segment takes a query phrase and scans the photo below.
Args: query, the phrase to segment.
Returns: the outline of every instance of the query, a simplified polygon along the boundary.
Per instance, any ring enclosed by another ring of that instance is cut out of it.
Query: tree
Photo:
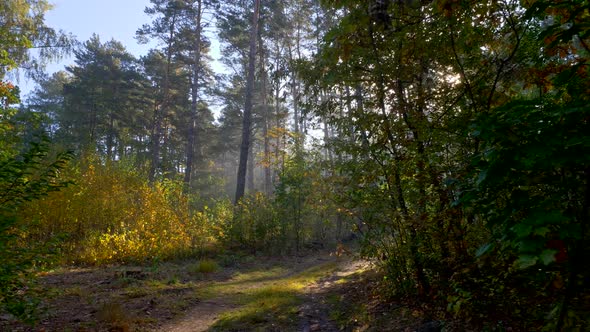
[[[0,53],[0,258],[2,262],[0,269],[0,306],[21,318],[31,319],[31,310],[21,298],[17,291],[30,276],[27,272],[39,255],[30,250],[21,250],[14,245],[16,231],[20,226],[16,213],[20,205],[25,201],[36,199],[66,184],[58,178],[58,171],[71,156],[67,153],[59,154],[54,160],[49,157],[48,141],[42,136],[35,139],[23,140],[27,135],[26,119],[18,119],[15,104],[20,102],[18,88],[4,79],[7,71],[24,66],[28,73],[36,74],[33,70],[45,61],[61,54],[50,46],[57,40],[70,44],[73,41],[43,24],[44,14],[49,8],[46,1],[16,1],[8,0],[0,3],[0,42],[2,46]],[[47,46],[47,50],[41,52],[39,58],[35,59],[29,54],[29,48],[42,45]]]
[[[175,128],[179,130],[178,142],[184,145],[184,158],[183,165],[185,188],[189,189],[194,176],[195,156],[195,151],[200,151],[205,144],[198,141],[198,128],[203,122],[208,120],[207,115],[200,112],[201,107],[205,105],[205,88],[211,76],[210,70],[207,66],[207,55],[210,43],[203,32],[208,23],[204,19],[207,10],[215,7],[215,1],[191,0],[153,0],[152,7],[146,8],[146,13],[154,17],[154,21],[149,25],[145,25],[137,31],[139,41],[145,41],[149,38],[158,40],[163,45],[164,65],[161,77],[162,81],[157,84],[159,88],[159,97],[154,108],[154,113],[151,143],[152,164],[149,178],[154,179],[156,173],[167,173],[170,169],[170,160],[166,160],[162,144],[169,142],[170,131],[163,130],[176,120],[182,119],[186,124],[176,123]],[[184,98],[178,86],[183,86],[188,81],[190,100]],[[179,78],[179,73],[188,79],[180,85],[172,80]],[[188,108],[184,108],[184,102],[188,102]],[[187,119],[181,114],[186,111]]]
[[[33,76],[39,75],[44,65],[48,61],[56,60],[70,52],[75,44],[75,39],[61,31],[57,32],[44,24],[44,14],[52,7],[47,1],[43,0],[20,1],[16,0],[5,0],[0,5],[0,40],[3,48],[0,52],[0,78],[3,78],[8,71],[19,68],[25,69],[26,74]],[[38,56],[31,55],[30,49],[38,49]]]
[[[179,21],[180,21],[183,9],[183,3],[180,1],[168,0],[151,0],[153,7],[146,7],[145,11],[147,15],[156,16],[151,25],[145,25],[136,32],[137,36],[140,42],[147,42],[148,38],[153,38],[164,44],[165,62],[165,68],[163,74],[163,81],[161,87],[161,98],[154,109],[153,124],[151,131],[151,165],[149,175],[151,182],[155,179],[156,175],[160,172],[161,162],[160,152],[162,137],[164,133],[164,126],[163,122],[171,103],[170,91],[171,87],[170,76],[173,70],[173,58],[178,52],[178,41],[177,37],[180,27]]]
[[[59,141],[61,139],[56,137],[61,125],[65,125],[61,118],[65,113],[65,104],[64,87],[71,82],[71,76],[65,71],[57,71],[49,77],[43,77],[37,81],[38,85],[26,102],[27,107],[32,111],[43,115],[44,119],[45,131],[55,140]]]
[[[548,305],[524,310],[516,319],[539,318],[554,310],[553,321],[559,330],[566,325],[567,317],[576,317],[583,306],[573,294],[585,291],[579,285],[556,290],[540,285],[541,274],[569,280],[582,280],[588,273],[575,258],[587,255],[587,246],[582,245],[584,234],[586,179],[585,158],[569,159],[569,151],[585,154],[585,99],[582,92],[587,84],[587,30],[583,24],[587,5],[570,2],[559,4],[541,1],[524,8],[518,1],[479,2],[468,5],[453,1],[428,2],[408,1],[325,1],[326,9],[336,12],[336,24],[323,37],[317,57],[299,67],[305,79],[314,114],[327,121],[335,135],[328,142],[335,153],[339,175],[335,184],[342,209],[357,217],[364,237],[364,253],[382,261],[390,280],[395,280],[396,290],[403,293],[416,292],[422,295],[444,294],[450,311],[458,315],[485,315],[490,304],[550,302],[553,294],[562,301],[552,308]],[[512,283],[515,279],[526,280],[530,289],[542,289],[534,299],[528,298]],[[490,291],[499,287],[511,288],[511,298]],[[495,254],[496,260],[487,260],[489,254]]]
[[[18,86],[6,79],[6,75],[9,71],[21,68],[29,75],[34,76],[38,75],[45,62],[56,59],[69,52],[76,40],[62,32],[57,32],[44,24],[44,13],[52,7],[44,0],[21,1],[7,0],[0,3],[0,43],[2,47],[0,54],[0,135],[6,140],[2,140],[2,154],[9,155],[13,152],[11,143],[15,143],[13,138],[5,136],[11,127],[10,122],[16,111],[12,105],[19,103],[20,99]],[[31,55],[30,49],[38,48],[40,52],[37,57]]]
[[[590,195],[590,161],[587,157],[590,145],[588,117],[590,113],[587,90],[590,86],[587,63],[590,55],[588,44],[589,30],[583,26],[585,20],[581,14],[589,9],[587,4],[570,2],[561,4],[540,1],[527,8],[530,30],[525,41],[525,55],[519,63],[522,75],[518,85],[522,90],[509,100],[476,117],[474,134],[480,141],[480,152],[473,157],[473,177],[468,179],[462,200],[479,214],[493,233],[493,238],[480,248],[479,255],[484,257],[491,254],[498,256],[509,253],[516,258],[515,264],[529,283],[545,292],[553,292],[550,320],[555,331],[569,330],[582,319],[570,318],[584,316],[584,304],[576,295],[587,291],[581,281],[590,277],[590,271],[582,260],[590,254],[588,243],[588,230]],[[544,279],[565,279],[565,285],[553,290],[546,286],[535,284],[542,274]]]
[[[322,101],[315,113],[330,123],[338,133],[334,148],[341,157],[343,176],[350,178],[339,191],[346,194],[340,199],[361,219],[370,254],[383,258],[392,279],[424,296],[432,291],[432,285],[441,283],[433,276],[442,276],[443,281],[453,273],[454,264],[460,266],[470,259],[461,237],[469,230],[468,216],[453,204],[454,188],[448,184],[468,167],[464,154],[474,153],[474,141],[464,134],[476,111],[473,107],[500,98],[493,86],[509,81],[510,76],[501,62],[509,63],[513,42],[520,37],[519,26],[497,22],[520,22],[514,4],[486,5],[470,8],[455,8],[450,12],[437,4],[378,2],[364,4],[332,2],[333,7],[345,14],[327,34],[314,66],[300,76],[309,78],[319,74],[319,80],[312,83],[316,100]],[[466,65],[463,59],[479,59],[468,64],[467,74],[490,59],[498,64],[476,71],[478,82],[492,81],[490,85],[481,83],[476,87],[482,89],[472,94],[465,92],[475,78],[469,77],[460,85],[449,79],[461,71],[461,66]],[[456,26],[471,27],[461,29],[461,42],[488,45],[478,50],[460,48],[470,55],[452,52],[456,30],[449,30],[448,20],[466,20]],[[469,20],[479,16],[490,25],[472,25]],[[469,100],[467,96],[477,96],[478,100]],[[435,264],[445,260],[448,264]]]
[[[193,170],[193,165],[196,133],[195,132],[199,91],[199,86],[201,55],[202,16],[203,12],[203,0],[196,0],[197,6],[194,21],[195,26],[194,47],[194,61],[192,75],[191,100],[191,108],[187,141],[186,165],[184,181],[186,186],[190,186]]]
[[[258,25],[260,6],[260,0],[255,0],[250,33],[248,60],[248,70],[246,86],[245,104],[243,113],[242,134],[242,140],[240,150],[240,156],[238,168],[236,192],[234,203],[237,204],[244,195],[246,182],[246,170],[247,166],[251,135],[251,116],[253,100],[254,76],[256,57],[256,45],[258,33]]]
[[[141,103],[136,96],[141,93],[147,84],[138,69],[138,62],[132,55],[127,52],[122,44],[113,40],[102,44],[99,37],[94,35],[90,40],[84,43],[84,48],[75,52],[77,65],[66,68],[71,75],[71,81],[62,87],[66,104],[63,113],[60,118],[60,134],[72,142],[78,142],[80,150],[93,145],[97,151],[106,155],[107,159],[112,160],[121,158],[126,150],[131,138],[127,133],[136,133],[134,126],[135,119],[141,116]]]

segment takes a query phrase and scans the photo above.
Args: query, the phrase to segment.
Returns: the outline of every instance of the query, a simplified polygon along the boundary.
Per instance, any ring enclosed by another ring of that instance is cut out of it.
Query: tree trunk
[[[258,27],[260,0],[255,0],[254,13],[253,13],[249,44],[248,69],[246,88],[245,104],[243,117],[242,140],[240,151],[240,158],[238,167],[237,182],[235,200],[236,205],[244,195],[245,190],[246,174],[250,141],[251,121],[251,116],[253,100],[254,77],[256,50],[256,43]]]
[[[111,160],[115,159],[113,157],[114,136],[114,113],[111,111],[109,114],[109,125],[106,143],[107,155],[107,160],[111,161]]]
[[[199,67],[201,59],[201,24],[202,0],[197,0],[196,35],[194,45],[194,60],[192,78],[191,99],[191,105],[190,120],[187,140],[186,161],[186,166],[184,180],[185,186],[185,190],[189,190],[192,178],[195,145],[198,107],[198,95],[199,73]]]
[[[276,81],[275,85],[276,85],[274,98],[275,104],[274,106],[275,110],[275,114],[276,124],[275,122],[276,130],[276,139],[274,152],[275,164],[275,170],[273,179],[276,183],[276,178],[277,180],[282,171],[282,166],[279,168],[278,164],[280,157],[281,139],[283,135],[282,131],[280,131],[281,127],[280,102],[280,86],[281,84],[279,75],[277,75],[275,79]],[[280,68],[280,61],[279,63],[280,55],[280,49],[278,43],[276,46],[276,53],[275,68]]]
[[[293,100],[294,124],[294,131],[297,135],[300,131],[299,124],[299,100],[298,87],[296,79],[294,69],[291,72],[291,92]],[[288,46],[289,60],[291,64],[294,62],[293,51],[291,45]]]
[[[159,165],[160,144],[159,143],[161,135],[162,128],[161,127],[161,105],[156,104],[154,108],[154,114],[150,144],[151,146],[150,153],[151,151],[151,160],[149,176],[149,181],[152,182],[154,181]]]
[[[264,171],[264,187],[263,191],[267,195],[271,193],[271,179],[270,156],[270,145],[268,133],[269,125],[269,114],[267,104],[267,79],[265,67],[264,47],[262,38],[259,38],[260,59],[260,63],[262,83],[262,88],[261,95],[263,111],[263,124],[264,154],[264,161],[263,165]]]
[[[254,158],[254,142],[252,141],[250,142],[249,151],[249,155],[248,159],[249,161],[247,165],[247,193],[251,193],[255,192],[254,181],[254,165],[255,167]]]
[[[398,143],[396,140],[391,127],[391,121],[385,106],[386,86],[384,73],[385,71],[381,65],[381,58],[375,35],[377,35],[369,25],[369,34],[375,62],[376,68],[375,72],[377,76],[376,81],[377,89],[378,106],[383,119],[384,130],[394,158],[395,164],[393,168],[393,188],[397,197],[397,203],[401,213],[402,221],[407,225],[409,236],[409,249],[415,277],[417,282],[418,290],[420,296],[426,295],[430,290],[430,285],[424,270],[424,265],[419,250],[419,242],[417,230],[420,220],[416,215],[412,218],[404,196],[403,184],[401,178],[401,153],[397,147]],[[403,92],[404,90],[401,79],[402,75],[398,71],[396,83],[396,92],[398,112],[406,119],[407,113],[407,106],[403,99]],[[422,201],[422,196],[418,202],[418,213],[424,210]],[[403,46],[400,42],[398,46],[398,54],[402,53]],[[398,70],[402,68],[402,64],[398,63]],[[421,195],[426,195],[423,191],[419,189]]]
[[[162,121],[166,115],[166,111],[168,107],[170,84],[170,77],[173,50],[172,49],[172,41],[175,36],[176,15],[173,15],[169,28],[169,37],[167,47],[167,52],[166,67],[164,75],[163,94],[163,99],[159,107],[156,107],[154,117],[154,122],[152,136],[152,160],[149,177],[149,181],[153,182],[160,167],[160,141],[163,135]]]

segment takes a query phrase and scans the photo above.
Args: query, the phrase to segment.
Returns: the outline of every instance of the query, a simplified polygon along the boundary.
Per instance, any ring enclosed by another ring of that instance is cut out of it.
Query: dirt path
[[[339,281],[367,267],[367,263],[363,261],[354,260],[347,258],[341,259],[338,263],[338,269],[333,273],[309,285],[306,289],[306,301],[300,308],[299,316],[301,317],[300,330],[304,332],[312,332],[316,331],[329,332],[341,331],[330,318],[330,308],[327,302],[327,296],[335,292]]]
[[[39,293],[42,300],[39,319],[35,325],[26,325],[10,316],[0,317],[0,331],[34,332],[41,331],[163,331],[168,332],[250,330],[275,331],[338,331],[329,318],[329,309],[325,302],[326,294],[339,286],[338,281],[357,270],[360,265],[349,258],[336,258],[326,251],[311,253],[304,257],[270,257],[262,256],[238,257],[239,265],[220,267],[217,271],[205,274],[198,271],[198,260],[163,263],[151,266],[122,266],[87,268],[64,268],[41,275],[39,282]]]
[[[187,311],[184,317],[166,324],[156,330],[166,332],[199,332],[206,331],[217,321],[220,314],[237,308],[237,305],[233,304],[226,298],[215,298],[217,299],[208,300],[201,302],[194,307]]]
[[[364,266],[363,263],[356,262],[348,258],[338,258],[324,254],[323,255],[305,258],[291,263],[291,268],[279,275],[268,278],[262,278],[243,284],[239,291],[199,302],[187,311],[179,318],[171,321],[158,328],[157,331],[172,332],[189,332],[208,331],[214,326],[221,316],[235,310],[239,310],[242,305],[236,303],[236,296],[245,292],[253,292],[267,287],[287,282],[290,277],[329,264],[334,264],[332,271],[314,282],[308,283],[303,290],[304,302],[297,310],[298,316],[294,325],[287,330],[292,331],[303,331],[307,332],[316,331],[339,331],[337,327],[330,321],[328,309],[324,296],[329,292],[331,288],[336,286],[337,281],[354,273]],[[263,330],[273,330],[272,324]],[[234,280],[229,280],[226,284],[231,285]]]

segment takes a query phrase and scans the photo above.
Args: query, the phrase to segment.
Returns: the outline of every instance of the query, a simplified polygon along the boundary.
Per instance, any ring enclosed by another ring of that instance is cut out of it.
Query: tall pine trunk
[[[186,166],[184,180],[185,186],[185,190],[189,190],[192,178],[195,145],[198,108],[198,96],[199,74],[199,67],[201,59],[201,24],[202,0],[198,0],[197,2],[196,33],[194,45],[194,60],[192,78],[191,99],[191,105],[190,120],[187,140],[186,161]]]
[[[159,167],[160,143],[159,143],[161,135],[162,130],[161,123],[161,103],[159,106],[156,101],[156,103],[154,106],[154,112],[150,144],[151,161],[150,166],[149,177],[149,181],[152,182],[154,181],[157,171]]]
[[[284,134],[282,130],[280,108],[281,110],[280,91],[281,80],[279,75],[275,75],[275,80],[274,100],[275,122],[275,127],[276,137],[274,149],[275,166],[273,180],[276,182],[279,177],[280,172],[282,172],[283,166],[279,166],[281,146],[282,138]],[[281,52],[278,44],[276,46],[275,64],[275,68],[280,68],[280,56]]]
[[[265,68],[265,55],[263,42],[262,38],[259,38],[261,78],[262,80],[262,88],[261,95],[263,111],[263,123],[262,130],[263,128],[264,160],[263,164],[264,176],[264,186],[263,190],[266,195],[271,194],[271,177],[270,154],[270,140],[268,131],[269,127],[269,112],[267,102],[267,76]]]
[[[175,35],[176,16],[174,15],[170,24],[169,31],[169,36],[166,55],[166,66],[164,75],[163,94],[163,99],[160,105],[155,110],[151,145],[152,143],[152,159],[149,177],[150,182],[154,181],[161,165],[160,158],[161,151],[160,142],[164,134],[163,121],[167,112],[170,96],[170,78],[173,50],[173,42]]]
[[[292,71],[291,76],[291,92],[293,100],[293,106],[294,126],[294,130],[297,135],[300,131],[299,124],[300,121],[299,116],[299,99],[298,84],[296,80],[296,75],[294,71]],[[292,65],[295,60],[293,54],[292,46],[289,43],[288,48],[289,61]],[[299,138],[296,139],[299,141]]]
[[[254,179],[254,144],[253,140],[251,140],[249,148],[249,155],[248,159],[249,161],[247,165],[247,192],[249,193],[253,193],[255,192]],[[255,135],[250,135],[253,136]]]
[[[258,26],[260,4],[260,0],[255,0],[254,11],[252,18],[252,24],[250,33],[248,63],[248,69],[246,87],[245,106],[243,116],[242,139],[240,150],[240,156],[238,168],[237,181],[235,200],[236,205],[244,195],[246,182],[246,174],[250,141],[251,121],[251,117],[253,101],[254,76],[256,52],[256,45]]]

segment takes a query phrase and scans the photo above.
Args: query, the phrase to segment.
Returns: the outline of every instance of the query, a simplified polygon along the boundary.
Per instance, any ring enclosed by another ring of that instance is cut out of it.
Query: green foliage
[[[0,86],[0,157],[1,257],[9,260],[1,271],[3,300],[22,289],[18,281],[32,265],[44,261],[48,247],[59,249],[66,263],[100,264],[173,258],[210,250],[214,247],[275,253],[298,252],[314,242],[322,245],[342,238],[355,220],[354,230],[362,234],[362,255],[381,263],[390,294],[415,297],[447,310],[449,316],[481,321],[480,328],[503,329],[505,323],[525,330],[546,329],[564,330],[586,325],[590,271],[585,261],[590,255],[588,224],[590,220],[590,97],[588,3],[576,1],[493,1],[489,2],[433,1],[324,1],[322,11],[308,1],[289,3],[272,2],[263,6],[259,41],[258,87],[253,128],[264,138],[264,158],[265,194],[256,193],[256,187],[234,207],[228,200],[206,201],[222,195],[218,179],[233,176],[242,115],[248,12],[241,2],[220,7],[219,25],[225,63],[235,69],[222,95],[225,104],[218,128],[202,95],[210,77],[204,55],[202,69],[194,63],[195,42],[195,2],[152,0],[147,12],[155,21],[137,31],[140,39],[156,38],[165,46],[137,61],[117,41],[103,43],[95,36],[76,53],[77,64],[64,73],[45,80],[26,112],[10,107],[19,100],[17,87],[3,80]],[[45,1],[9,2],[0,6],[11,18],[8,28],[0,28],[0,40],[7,41],[8,51],[0,52],[0,66],[11,69],[29,58],[26,49],[38,41]],[[56,139],[75,144],[79,151],[95,150],[97,155],[84,153],[76,165],[64,170],[67,153],[49,158],[48,142],[28,139],[38,121],[52,129]],[[324,125],[324,146],[312,150],[302,132],[316,122]],[[290,101],[295,115],[295,135],[286,129],[285,102]],[[234,321],[260,320],[257,294],[252,311]],[[200,161],[183,185],[178,179],[193,158]],[[221,265],[238,264],[242,258],[233,254],[220,256]],[[202,260],[194,269],[200,272],[215,271],[215,263]],[[15,302],[11,310],[23,316],[29,312],[26,302]],[[305,20],[319,10],[314,34]],[[313,36],[318,51],[303,51]],[[21,22],[27,33],[19,37],[14,22]],[[302,78],[307,82],[305,98],[299,89]],[[209,40],[202,37],[200,46],[205,55]],[[334,14],[323,23],[319,13]],[[75,181],[77,185],[62,189],[67,180]],[[295,41],[284,38],[297,29]],[[142,178],[149,167],[150,183]]]
[[[22,247],[18,245],[21,232],[27,229],[26,221],[21,218],[19,213],[25,203],[37,200],[70,184],[60,176],[60,172],[72,157],[71,153],[52,153],[49,141],[44,134],[33,135],[37,121],[34,115],[21,115],[13,105],[19,102],[19,88],[4,80],[5,70],[13,68],[27,57],[27,48],[31,45],[32,35],[19,35],[33,32],[42,21],[43,13],[47,7],[46,2],[19,3],[9,1],[0,5],[2,21],[6,21],[0,30],[0,39],[9,51],[0,50],[0,262],[0,309],[5,310],[22,319],[31,322],[35,319],[35,309],[38,301],[30,287],[32,283],[32,267],[49,263],[48,247],[32,244]],[[24,24],[23,29],[11,29],[11,25],[17,26]],[[29,12],[31,4],[35,5],[34,10]]]
[[[517,100],[496,109],[494,113],[481,116],[476,125],[476,136],[481,139],[483,152],[473,161],[478,174],[473,181],[473,191],[466,191],[464,198],[483,218],[495,234],[494,240],[479,251],[480,256],[496,246],[492,253],[504,252],[504,259],[527,272],[513,271],[512,276],[521,275],[520,282],[542,290],[536,296],[553,299],[553,304],[559,311],[576,313],[581,303],[570,303],[568,286],[582,293],[583,287],[576,280],[587,278],[588,272],[581,258],[589,255],[587,226],[588,214],[587,210],[590,174],[590,138],[587,134],[590,130],[587,119],[590,113],[587,98],[579,95],[572,99],[568,88],[563,86],[558,76],[554,84],[566,88],[535,100]],[[570,283],[567,287],[558,284],[551,286],[544,285],[539,280],[557,280],[566,277]],[[548,316],[558,326],[564,323],[565,316],[556,314]],[[510,285],[509,280],[505,279],[495,285]],[[582,82],[573,80],[577,90]],[[563,307],[563,300],[573,308]],[[544,313],[550,312],[550,308],[544,307]]]
[[[533,86],[539,92],[516,97],[486,113],[477,116],[473,129],[473,136],[480,142],[480,151],[472,160],[473,176],[469,178],[461,199],[489,228],[494,236],[476,252],[482,259],[491,254],[501,259],[500,264],[512,264],[510,272],[502,278],[492,279],[494,272],[480,277],[492,282],[480,281],[488,289],[504,287],[510,292],[511,303],[524,302],[523,295],[519,288],[525,287],[538,290],[529,296],[547,304],[533,311],[523,304],[522,312],[532,316],[545,317],[546,327],[557,330],[574,328],[585,320],[579,315],[587,304],[572,294],[585,293],[588,289],[581,280],[587,279],[590,274],[583,259],[589,255],[587,223],[590,217],[587,206],[590,202],[590,129],[588,121],[590,110],[587,92],[590,85],[587,66],[582,65],[588,58],[588,50],[585,46],[586,31],[580,30],[580,14],[588,9],[581,5],[565,9],[562,5],[538,0],[527,12],[530,18],[541,17],[543,12],[551,15],[553,23],[538,31],[534,38],[545,45],[544,60],[535,67],[527,69],[530,75],[525,81],[525,86]],[[566,23],[570,24],[571,30],[562,30]],[[519,285],[513,284],[510,279],[518,278]],[[485,260],[486,266],[493,267],[494,263]],[[568,57],[563,54],[564,49],[573,56]],[[504,303],[501,299],[495,298],[495,303]],[[487,296],[481,295],[474,298],[481,300]]]
[[[13,157],[17,150],[16,147],[20,141],[18,135],[14,134],[19,132],[18,125],[15,120],[15,116],[17,113],[17,109],[11,106],[19,102],[20,102],[19,93],[19,89],[11,83],[9,82],[0,81],[0,159],[5,160],[8,158]]]
[[[66,35],[62,32],[57,32],[44,24],[44,14],[52,7],[47,0],[31,0],[27,1],[11,0],[5,0],[0,5],[0,40],[2,44],[0,51],[0,80],[3,80],[7,72],[27,63],[27,74],[32,75],[40,74],[37,69],[41,69],[47,60],[54,60],[59,58],[65,53],[69,52],[75,43],[75,39],[70,35]],[[40,45],[37,58],[28,53],[30,48]]]
[[[258,193],[244,197],[231,213],[231,219],[229,212],[220,214],[226,216],[219,226],[218,235],[220,240],[230,247],[239,247],[248,250],[276,253],[298,252],[307,246],[313,247],[312,243],[321,246],[333,244],[344,233],[343,228],[347,228],[342,221],[335,223],[337,212],[331,201],[330,181],[322,176],[319,164],[310,158],[304,158],[302,153],[286,161],[273,197]]]
[[[279,182],[275,191],[275,201],[281,222],[280,231],[285,240],[284,247],[291,247],[297,251],[306,245],[313,242],[328,245],[340,240],[349,230],[347,218],[340,218],[338,211],[334,203],[334,194],[332,190],[333,180],[328,175],[329,170],[324,169],[316,150],[304,151],[296,143],[293,154],[287,161],[279,177]]]
[[[34,117],[18,118],[17,109],[11,106],[20,102],[19,89],[10,82],[4,80],[7,72],[27,63],[26,73],[30,75],[39,74],[37,69],[42,68],[44,61],[57,58],[72,47],[75,40],[44,25],[44,14],[50,7],[49,2],[42,0],[22,1],[8,0],[0,2],[0,39],[2,46],[0,50],[0,262],[0,306],[18,317],[29,321],[35,318],[33,312],[36,305],[36,300],[28,287],[31,281],[31,268],[37,264],[41,265],[47,262],[47,248],[33,244],[22,247],[18,245],[21,232],[27,229],[26,221],[18,215],[24,203],[36,200],[67,185],[68,181],[61,178],[59,172],[72,157],[70,153],[52,154],[48,141],[43,133],[36,136],[30,135],[36,123]],[[44,45],[39,49],[37,59],[31,56],[29,49],[40,44]],[[47,45],[61,46],[56,49]]]
[[[33,202],[68,185],[69,182],[60,177],[60,172],[71,157],[70,153],[63,153],[56,156],[50,156],[48,143],[45,138],[38,142],[31,142],[25,151],[13,157],[5,157],[0,160],[0,260],[2,264],[0,268],[0,305],[16,316],[28,320],[34,319],[33,313],[36,301],[27,290],[31,279],[31,268],[37,265],[42,265],[49,262],[47,255],[47,247],[33,244],[22,247],[18,245],[22,232],[28,229],[26,219],[22,219],[19,213],[23,206],[28,202]]]
[[[554,325],[557,330],[563,329],[566,316],[578,317],[589,304],[575,294],[589,292],[581,280],[587,280],[588,270],[580,257],[589,257],[587,241],[589,161],[588,114],[588,4],[572,1],[561,3],[546,1],[525,2],[511,1],[470,4],[455,1],[417,2],[390,2],[326,1],[325,6],[342,11],[335,25],[326,33],[316,59],[300,66],[301,76],[306,77],[310,108],[336,133],[327,148],[335,157],[335,190],[341,211],[357,218],[364,234],[362,252],[381,263],[393,294],[441,298],[451,314],[465,318],[476,317],[492,327],[501,319],[492,314],[499,307],[519,306],[519,311],[505,315],[527,329]]]
[[[59,171],[64,168],[67,161],[71,159],[72,153],[63,153],[59,154],[55,157],[55,161],[47,162],[47,158],[49,153],[49,147],[47,138],[42,138],[41,142],[29,142],[30,147],[23,153],[14,158],[0,161],[0,206],[5,211],[13,210],[24,202],[35,200],[47,195],[50,192],[56,191],[65,186],[66,182],[59,181]]]
[[[307,200],[312,190],[310,171],[306,164],[304,157],[301,151],[296,151],[294,156],[288,160],[280,177],[280,181],[276,191],[276,200],[281,209],[281,234],[284,236],[294,236],[293,241],[298,252],[303,240],[306,236],[305,232],[310,229],[303,224],[307,219],[308,212]]]
[[[279,219],[277,218],[276,209],[271,200],[260,192],[252,196],[245,196],[236,207],[231,219],[227,219],[222,232],[222,240],[230,246],[239,247],[250,250],[274,250],[278,249],[278,245],[277,241],[281,239],[279,231]]]
[[[583,135],[590,129],[585,121],[590,111],[585,101],[572,105],[543,104],[536,101],[516,101],[496,110],[493,115],[484,117],[478,122],[478,137],[484,142],[489,143],[476,161],[476,165],[479,172],[476,182],[477,198],[470,196],[482,210],[489,211],[486,218],[493,226],[499,225],[502,233],[522,255],[533,255],[541,262],[550,263],[556,260],[548,257],[547,242],[553,239],[568,241],[581,239],[581,212],[584,202],[586,180],[584,173],[590,162],[587,156],[590,151],[590,138]],[[521,256],[522,260],[531,260],[526,256]]]

